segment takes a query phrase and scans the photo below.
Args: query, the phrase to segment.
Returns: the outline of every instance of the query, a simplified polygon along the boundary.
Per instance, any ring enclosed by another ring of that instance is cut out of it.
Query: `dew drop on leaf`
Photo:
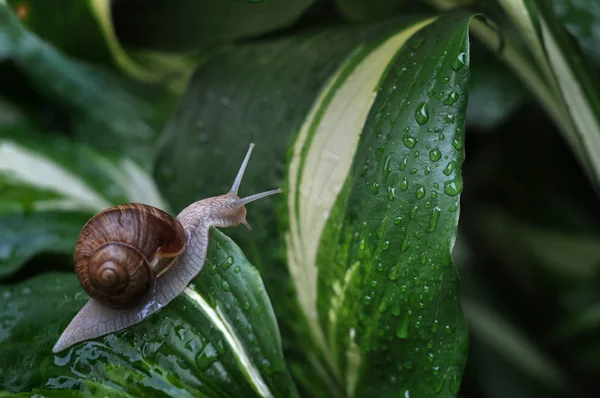
[[[438,161],[440,160],[442,155],[440,150],[436,148],[436,149],[431,150],[429,154],[429,157],[431,161]]]
[[[453,147],[457,150],[463,149],[462,148],[462,141],[460,139],[456,138],[452,141],[452,143]]]
[[[459,194],[462,190],[462,181],[461,179],[457,179],[455,180],[447,181],[444,185],[444,191],[447,195],[451,196],[455,196]]]
[[[453,160],[448,163],[448,165],[444,168],[443,172],[446,176],[450,176],[454,171],[456,168],[456,162]]]
[[[457,92],[453,91],[452,92],[451,91],[443,102],[446,105],[452,105],[458,100],[459,96],[459,95]]]
[[[406,135],[401,139],[406,147],[410,149],[414,148],[415,145],[417,140],[413,137]]]
[[[371,187],[371,190],[372,194],[377,195],[379,192],[379,184],[378,182],[374,182]]]
[[[388,279],[392,281],[396,280],[400,277],[399,276],[398,266],[393,266],[388,272]]]
[[[395,190],[397,188],[392,187],[388,187],[388,200],[393,201],[396,199]]]
[[[409,329],[409,319],[406,315],[397,326],[396,335],[398,338],[405,339],[408,337]]]
[[[402,191],[406,191],[407,190],[409,185],[408,181],[406,177],[404,177],[400,184],[400,188]]]
[[[424,125],[429,119],[429,115],[428,106],[426,102],[422,102],[417,105],[417,106],[415,114],[415,119],[419,125]]]
[[[427,232],[433,232],[435,229],[438,223],[439,219],[441,215],[441,210],[439,207],[435,207],[432,212],[432,214],[429,227],[427,228]]]
[[[451,63],[451,67],[454,71],[458,71],[463,67],[465,66],[466,62],[466,54],[465,52],[461,52],[453,59]]]

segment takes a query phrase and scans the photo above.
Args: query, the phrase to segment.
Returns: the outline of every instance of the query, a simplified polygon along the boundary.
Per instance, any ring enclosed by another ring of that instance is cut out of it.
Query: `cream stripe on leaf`
[[[286,237],[288,264],[298,295],[300,305],[311,328],[313,336],[327,357],[331,359],[322,328],[319,324],[316,305],[318,272],[316,257],[322,231],[328,218],[330,209],[334,204],[349,171],[363,126],[375,99],[381,78],[399,49],[418,30],[433,22],[433,18],[418,23],[392,36],[370,52],[364,51],[363,59],[357,62],[355,53],[341,67],[321,93],[301,129],[294,147],[294,154],[289,167],[289,188],[288,193],[290,224],[290,231]]]

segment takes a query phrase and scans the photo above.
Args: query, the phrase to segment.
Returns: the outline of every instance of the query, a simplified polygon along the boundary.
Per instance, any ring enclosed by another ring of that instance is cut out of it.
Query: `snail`
[[[59,338],[52,351],[57,353],[75,344],[128,328],[143,321],[166,305],[183,292],[192,279],[200,272],[206,259],[210,227],[234,227],[242,224],[252,230],[246,219],[246,204],[283,191],[276,189],[240,198],[237,193],[254,146],[251,143],[229,193],[194,202],[179,213],[176,218],[152,206],[136,203],[115,206],[97,214],[86,223],[77,239],[74,256],[75,271],[81,285],[91,298],[76,315]]]

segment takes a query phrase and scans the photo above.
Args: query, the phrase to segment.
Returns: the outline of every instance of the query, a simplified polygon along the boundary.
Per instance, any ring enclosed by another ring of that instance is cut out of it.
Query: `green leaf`
[[[140,324],[129,329],[78,345],[59,355],[53,355],[51,350],[63,329],[87,299],[74,275],[54,274],[39,276],[21,284],[0,288],[0,295],[7,304],[0,309],[0,368],[0,388],[13,392],[30,391],[34,389],[77,390],[87,395],[104,393],[113,396],[237,396],[298,396],[284,363],[278,329],[272,308],[258,271],[251,265],[233,242],[219,231],[212,229],[206,265],[186,291],[161,311]]]
[[[570,34],[575,37],[582,51],[582,55],[588,60],[588,65],[591,71],[591,78],[594,79],[596,84],[600,83],[598,79],[598,72],[600,69],[600,49],[597,44],[600,40],[600,4],[594,0],[553,0],[552,2],[554,11],[565,27]]]
[[[65,56],[50,45],[44,42],[27,30],[5,4],[0,3],[0,43],[5,42],[9,44],[1,50],[0,57],[11,60],[45,99],[50,100],[69,115],[72,128],[78,138],[99,150],[124,155],[134,160],[144,168],[149,169],[154,156],[154,151],[157,132],[173,99],[159,88],[139,85],[114,74],[105,69],[80,62]]]
[[[116,36],[112,22],[111,8],[111,2],[100,0],[88,0],[80,1],[62,0],[51,3],[40,0],[9,0],[8,2],[19,16],[24,25],[32,32],[39,36],[62,52],[69,56],[81,59],[95,64],[107,66],[118,66],[132,77],[145,82],[165,83],[178,92],[185,84],[191,72],[189,65],[179,57],[172,57],[165,54],[152,54],[162,61],[178,59],[177,68],[174,64],[160,70],[153,67],[156,63],[141,62],[134,56],[123,49]],[[78,35],[72,35],[75,30]]]
[[[394,36],[358,63],[349,62],[336,77],[300,133],[290,168],[288,257],[293,276],[307,275],[303,290],[306,316],[317,312],[319,324],[312,329],[326,341],[327,355],[344,381],[349,395],[372,396],[397,392],[418,396],[455,396],[458,390],[465,360],[466,331],[459,304],[456,272],[451,256],[458,219],[459,195],[462,189],[461,165],[464,157],[464,130],[469,74],[468,15],[449,14],[430,24],[422,23]],[[372,91],[378,93],[373,104],[364,101]],[[374,76],[372,83],[362,76]],[[397,55],[396,50],[410,37]]]
[[[71,56],[80,58],[93,63],[108,65],[113,60],[97,21],[90,9],[90,1],[81,1],[61,0],[55,1],[51,4],[42,0],[8,0],[7,2],[17,14],[19,18],[28,29],[48,42],[53,44],[62,52]],[[76,36],[72,33],[76,31]]]
[[[95,213],[115,204],[134,202],[146,203],[164,209],[168,208],[150,177],[134,163],[127,159],[106,157],[84,145],[74,143],[69,139],[58,136],[42,136],[27,125],[0,126],[0,231],[0,278],[11,275],[30,258],[42,251],[71,253],[78,234],[85,222]]]
[[[541,102],[554,102],[555,118],[574,151],[586,168],[590,178],[597,186],[600,182],[600,95],[586,67],[583,56],[573,43],[564,27],[555,16],[548,2],[535,0],[500,0],[499,2],[518,28],[551,91],[550,96],[546,98],[540,98]]]
[[[112,1],[112,12],[116,32],[125,45],[139,48],[177,52],[203,49],[232,40],[260,35],[292,24],[315,0],[276,0],[264,1],[212,0],[208,1],[180,0],[165,2],[157,0]]]
[[[64,253],[72,253],[74,248],[77,237],[82,227],[90,217],[90,213],[82,212],[54,211],[39,211],[27,214],[12,213],[0,215],[0,235],[2,239],[0,243],[0,278],[11,275],[16,271],[28,260],[36,254],[41,252]],[[64,269],[72,270],[72,264],[67,264]]]

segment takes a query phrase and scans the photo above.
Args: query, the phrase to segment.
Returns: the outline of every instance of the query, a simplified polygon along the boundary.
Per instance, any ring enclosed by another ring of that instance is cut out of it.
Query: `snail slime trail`
[[[124,204],[107,209],[91,218],[84,226],[76,243],[74,255],[75,271],[81,285],[91,298],[76,315],[64,331],[53,348],[55,354],[75,344],[125,329],[139,323],[165,306],[183,292],[192,279],[201,271],[206,259],[210,227],[235,227],[241,224],[252,230],[246,219],[246,204],[283,191],[278,189],[255,194],[244,198],[238,197],[238,190],[255,144],[251,143],[229,193],[200,200],[191,204],[174,217],[163,211],[152,206],[136,203]]]

